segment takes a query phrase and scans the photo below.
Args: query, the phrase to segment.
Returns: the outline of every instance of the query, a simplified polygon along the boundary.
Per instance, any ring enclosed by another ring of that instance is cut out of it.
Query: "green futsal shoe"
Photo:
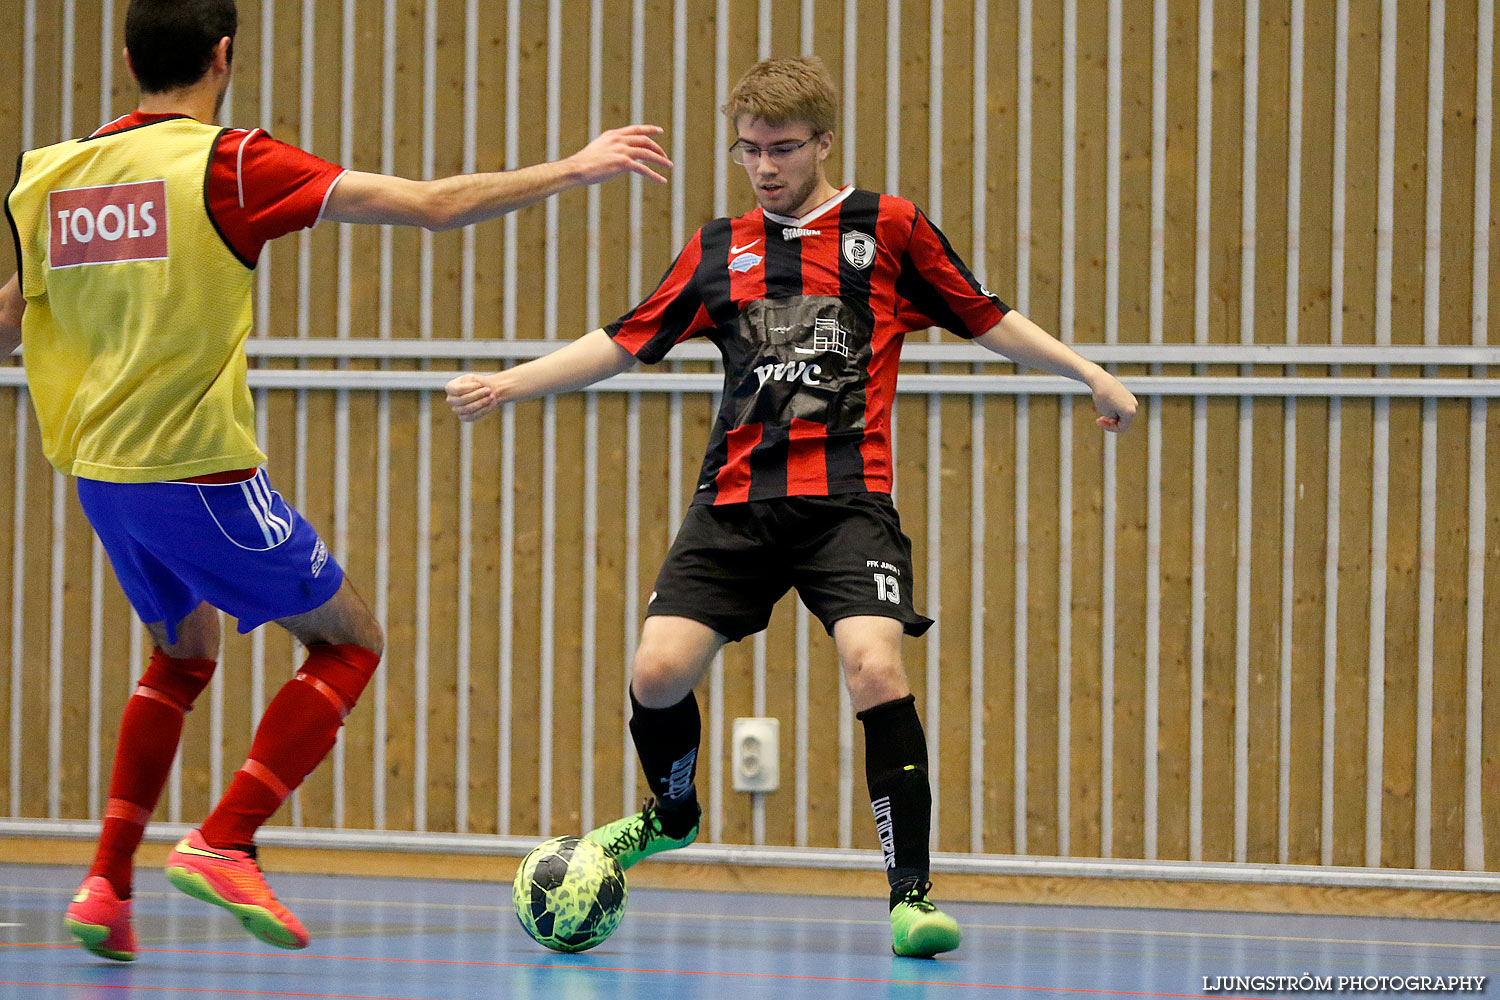
[[[911,885],[890,911],[893,954],[904,957],[930,958],[940,953],[951,951],[959,947],[962,937],[961,930],[956,920],[939,910],[928,900],[927,895],[931,888],[931,882],[918,882]]]
[[[695,840],[699,832],[701,808],[697,812],[691,826],[683,836],[674,838],[664,834],[659,807],[654,799],[646,799],[641,812],[601,826],[585,834],[583,838],[602,846],[613,855],[623,869],[627,869],[646,857],[667,850],[684,847]]]

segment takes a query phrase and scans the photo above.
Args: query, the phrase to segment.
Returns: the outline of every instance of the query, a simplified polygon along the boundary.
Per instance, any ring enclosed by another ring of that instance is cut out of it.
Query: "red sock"
[[[123,900],[132,892],[132,859],[169,774],[178,746],[185,712],[211,678],[217,663],[212,659],[173,659],[157,648],[124,711],[116,749],[103,828],[89,876],[103,875]]]
[[[377,653],[356,645],[310,645],[308,659],[295,677],[281,688],[263,714],[244,767],[237,771],[223,797],[199,830],[209,846],[243,849],[253,843],[255,832],[274,814],[284,800],[331,751],[343,720],[358,698],[380,660]]]

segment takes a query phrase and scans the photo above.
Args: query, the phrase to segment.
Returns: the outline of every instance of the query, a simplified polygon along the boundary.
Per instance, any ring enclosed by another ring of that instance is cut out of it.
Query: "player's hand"
[[[498,395],[483,376],[467,373],[448,381],[446,388],[446,401],[457,417],[464,422],[477,421],[495,410],[499,404]]]
[[[633,172],[656,182],[667,183],[666,179],[655,171],[652,166],[667,169],[673,168],[673,164],[659,144],[650,137],[664,131],[657,125],[635,124],[605,131],[582,149],[568,158],[567,163],[575,172],[582,184],[589,185],[604,181],[625,172]]]
[[[1136,398],[1118,379],[1101,369],[1101,375],[1091,385],[1093,401],[1097,412],[1096,424],[1105,430],[1117,433],[1126,431],[1133,420],[1138,404]]]

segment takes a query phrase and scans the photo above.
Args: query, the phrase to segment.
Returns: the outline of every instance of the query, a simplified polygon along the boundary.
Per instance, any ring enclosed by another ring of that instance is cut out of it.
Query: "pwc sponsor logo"
[[[799,383],[811,387],[819,386],[819,376],[823,373],[820,365],[803,362],[782,362],[756,366],[754,370],[759,380],[758,388],[762,388],[769,382]]]
[[[58,190],[49,193],[49,266],[54,269],[96,264],[165,259],[168,255],[165,180]]]

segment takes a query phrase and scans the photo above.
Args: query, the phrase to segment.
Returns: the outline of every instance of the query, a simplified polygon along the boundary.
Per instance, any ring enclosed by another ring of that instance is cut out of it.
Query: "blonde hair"
[[[837,124],[837,98],[833,84],[821,59],[815,56],[790,58],[773,58],[755,64],[738,81],[722,111],[735,126],[743,116],[761,120],[772,126],[781,126],[791,122],[803,122],[811,126],[815,134],[833,131]]]

